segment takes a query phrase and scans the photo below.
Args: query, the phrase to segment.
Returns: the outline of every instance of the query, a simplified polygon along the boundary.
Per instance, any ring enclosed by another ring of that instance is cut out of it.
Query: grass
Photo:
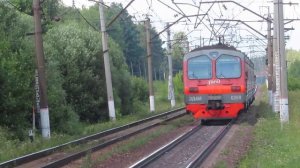
[[[145,145],[150,141],[174,129],[174,127],[168,126],[166,128],[159,130],[150,134],[144,135],[145,136],[136,137],[129,142],[127,143],[122,143],[114,147],[108,152],[103,154],[98,158],[96,160],[92,161],[92,165],[94,165],[94,166],[112,157],[115,155],[128,152],[141,147]]]
[[[157,110],[160,109],[167,109],[165,108],[171,109],[170,99],[169,101],[168,98],[168,81],[157,81],[154,83],[155,99],[155,105]],[[181,93],[177,93],[175,92],[176,101],[176,105],[177,107],[181,107],[184,106],[183,96],[183,92]]]
[[[156,112],[152,113],[149,112],[149,103],[144,107],[144,111],[130,115],[122,116],[122,118],[117,118],[116,122],[103,122],[91,125],[85,125],[80,134],[73,136],[63,134],[59,134],[52,132],[50,140],[44,140],[41,136],[37,134],[33,143],[31,143],[29,139],[22,141],[11,139],[9,139],[9,131],[5,128],[0,127],[0,162],[4,162],[4,161],[18,157],[30,153],[35,152],[40,150],[58,145],[78,138],[84,136],[92,134],[106,130],[112,128],[124,125],[144,118],[152,116],[165,111],[171,110],[170,103],[167,99],[167,81],[155,81],[154,83]],[[179,95],[179,99],[176,99],[176,108],[184,106],[183,100]]]
[[[299,111],[300,107],[299,101],[300,95],[300,91],[289,92],[289,111],[290,119],[289,123],[283,124],[280,123],[279,115],[272,112],[271,108],[267,106],[266,100],[260,103],[261,108],[260,111],[260,117],[255,127],[255,136],[254,141],[250,150],[247,155],[240,163],[239,167],[246,168],[251,167],[266,168],[287,167],[291,168],[295,167],[299,167],[300,155],[300,115]]]
[[[217,168],[227,168],[225,161],[221,161],[217,163],[214,167]]]

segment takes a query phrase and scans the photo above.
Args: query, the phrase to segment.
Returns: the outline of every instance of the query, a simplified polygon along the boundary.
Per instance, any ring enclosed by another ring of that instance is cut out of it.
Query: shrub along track
[[[22,167],[55,167],[64,165],[73,160],[84,156],[92,151],[100,149],[108,145],[118,142],[138,133],[156,126],[165,121],[172,120],[179,117],[185,115],[185,111],[182,107],[174,110],[163,113],[135,122],[119,127],[88,136],[57,146],[50,148],[37,152],[20,157],[1,163],[0,162],[0,167],[13,167],[17,166]],[[66,152],[66,149],[70,149],[70,147],[72,151]],[[74,147],[78,147],[77,148],[74,153]],[[62,158],[69,158],[67,159],[60,159]],[[83,151],[82,148],[86,148]],[[54,161],[61,160],[58,162]]]

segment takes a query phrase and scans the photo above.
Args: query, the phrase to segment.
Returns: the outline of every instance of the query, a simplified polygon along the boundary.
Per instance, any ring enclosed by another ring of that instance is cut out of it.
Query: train
[[[241,111],[246,111],[255,99],[256,85],[256,77],[254,71],[254,64],[244,53],[231,46],[220,43],[219,44],[208,46],[200,47],[193,50],[184,55],[183,62],[183,75],[185,108],[187,112],[192,114],[195,119],[200,119],[204,122],[213,120],[226,119],[235,119]]]

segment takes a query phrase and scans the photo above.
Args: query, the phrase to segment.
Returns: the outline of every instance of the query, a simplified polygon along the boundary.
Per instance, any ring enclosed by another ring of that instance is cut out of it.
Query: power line
[[[99,32],[99,29],[95,28],[85,17],[81,14],[80,10],[76,8],[76,9],[79,14],[89,26],[91,26],[94,30]]]
[[[21,10],[22,9],[18,7],[12,3],[8,0],[5,0],[5,2],[9,4],[13,7],[18,11],[21,13],[23,13],[30,16],[33,16],[33,13],[27,13]]]

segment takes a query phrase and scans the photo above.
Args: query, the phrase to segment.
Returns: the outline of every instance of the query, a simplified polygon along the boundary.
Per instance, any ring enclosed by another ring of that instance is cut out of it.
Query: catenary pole
[[[273,64],[272,47],[272,42],[271,27],[271,23],[272,25],[271,21],[267,21],[267,26],[268,32],[267,36],[268,44],[267,50],[268,60],[268,91],[269,105],[273,106],[272,105],[272,87],[273,81],[272,83],[273,69]],[[268,15],[268,19],[271,20],[271,16],[269,12]]]
[[[167,33],[167,47],[168,63],[169,70],[168,81],[168,98],[171,102],[171,106],[172,108],[175,107],[176,104],[175,99],[174,89],[173,80],[173,71],[172,64],[171,47],[170,34],[169,23],[167,23],[167,28],[168,26]]]
[[[152,67],[152,57],[151,46],[150,29],[151,25],[150,24],[150,19],[148,18],[146,18],[145,26],[146,32],[147,51],[148,69],[148,74],[149,92],[149,96],[150,108],[150,112],[154,112],[155,110],[155,105],[153,88],[153,84]]]
[[[284,30],[284,25],[283,6],[283,2],[282,0],[278,0],[277,2],[278,12],[278,33],[277,31],[278,37],[278,42],[277,40],[278,46],[276,47],[278,47],[280,63],[280,110],[280,120],[283,124],[284,123],[289,121],[288,100],[287,79],[287,68],[285,51],[285,47]]]
[[[105,73],[106,80],[107,94],[108,104],[109,112],[109,116],[112,121],[116,120],[115,109],[113,94],[112,85],[111,73],[109,60],[108,43],[108,36],[106,31],[105,18],[103,8],[103,4],[104,4],[103,0],[100,0],[99,6],[100,22],[101,31],[102,37],[102,45],[104,61]]]
[[[279,40],[278,33],[278,5],[277,0],[274,0],[274,21],[273,42],[273,89],[272,87],[273,93],[273,110],[274,112],[278,112],[280,111],[279,106],[280,86],[280,68],[279,59],[278,40]]]
[[[40,94],[40,117],[41,125],[42,137],[46,139],[50,139],[50,127],[49,112],[47,96],[47,91],[45,73],[44,50],[43,52],[43,48],[42,32],[41,21],[41,10],[40,1],[38,0],[33,0],[34,24],[35,22],[35,48],[37,65],[38,77],[39,88]]]

